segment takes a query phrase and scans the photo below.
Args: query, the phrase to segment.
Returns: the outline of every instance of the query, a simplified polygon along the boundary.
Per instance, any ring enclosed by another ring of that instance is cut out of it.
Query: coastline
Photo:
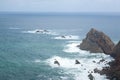
[[[81,47],[79,48],[85,50],[89,51],[89,50],[93,52],[96,52],[97,55],[98,52],[102,52],[102,49],[105,55],[106,54],[109,55],[114,58],[114,60],[110,62],[106,63],[109,65],[111,66],[105,67],[104,66],[102,70],[96,69],[98,68],[94,69],[95,74],[96,73],[100,73],[98,74],[104,75],[104,74],[106,75],[108,79],[112,80],[116,79],[114,80],[120,80],[120,41],[116,44],[114,46],[114,44],[111,39],[102,32],[100,32],[92,28],[87,34],[85,39],[83,39],[83,42],[77,47]],[[105,59],[103,57],[103,61],[102,62],[101,60],[102,64]],[[92,45],[92,49],[91,47]],[[103,53],[100,53],[102,54],[103,54]],[[107,47],[104,47],[105,46]]]

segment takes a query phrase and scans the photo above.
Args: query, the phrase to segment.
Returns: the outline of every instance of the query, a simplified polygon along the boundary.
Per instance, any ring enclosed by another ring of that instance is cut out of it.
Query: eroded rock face
[[[82,43],[79,45],[80,49],[87,50],[93,53],[94,52],[104,52],[106,54],[110,54],[115,60],[109,63],[111,65],[107,67],[105,67],[101,70],[103,71],[97,70],[99,69],[94,69],[94,72],[97,72],[101,74],[106,74],[108,79],[113,80],[120,80],[120,40],[116,46],[114,44],[109,37],[102,32],[96,30],[92,28],[87,34],[85,39],[83,39]]]
[[[113,56],[115,60],[110,63],[110,67],[108,68],[107,66],[105,70],[104,68],[101,72],[102,74],[106,74],[110,80],[113,80],[113,78],[116,78],[116,80],[120,80],[120,40],[117,45],[114,47],[112,55],[113,54],[115,55]]]
[[[102,52],[106,54],[108,54],[112,53],[114,46],[114,44],[109,37],[102,32],[95,30],[97,29],[92,28],[87,34],[85,39],[83,39],[82,43],[78,46],[80,46],[80,49],[90,51],[92,53],[102,53]]]
[[[113,52],[111,53],[115,56],[113,57],[119,57],[120,59],[120,40],[117,45],[113,48]]]

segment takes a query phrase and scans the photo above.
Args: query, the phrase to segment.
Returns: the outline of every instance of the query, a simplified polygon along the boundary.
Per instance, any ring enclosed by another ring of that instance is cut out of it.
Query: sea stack
[[[100,53],[111,54],[115,45],[114,44],[108,36],[102,32],[97,30],[93,28],[87,33],[85,40],[84,38],[82,42],[82,43],[79,45],[80,49],[90,51],[92,53]]]

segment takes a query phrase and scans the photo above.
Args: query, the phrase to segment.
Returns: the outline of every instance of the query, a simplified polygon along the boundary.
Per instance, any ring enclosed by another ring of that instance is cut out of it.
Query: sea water
[[[107,55],[99,53],[89,53],[89,51],[85,51],[81,50],[77,47],[76,46],[80,44],[88,31],[89,31],[90,28],[95,28],[104,32],[115,42],[118,42],[120,31],[119,33],[120,27],[120,16],[108,15],[110,16],[104,15],[57,15],[25,14],[0,14],[0,80],[89,80],[88,76],[90,72],[97,68],[100,70],[104,67],[109,65],[104,62],[99,64],[92,61],[94,61],[98,62],[103,58],[107,61],[109,62],[113,60],[109,55]],[[105,75],[101,75],[97,73],[96,73],[91,74],[95,77],[95,80],[107,80]],[[60,63],[60,67],[56,64],[54,64],[55,59]],[[75,64],[75,60],[79,60],[81,64]]]

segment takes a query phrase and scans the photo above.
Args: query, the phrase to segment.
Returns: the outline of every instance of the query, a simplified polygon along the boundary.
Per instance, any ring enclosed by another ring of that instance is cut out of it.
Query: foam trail
[[[69,40],[70,38],[70,40],[74,39],[72,40],[77,39],[79,39],[79,36],[73,35],[69,35],[65,36],[58,36],[53,39],[57,39],[64,40]]]
[[[47,32],[41,29],[34,29],[36,30],[24,31],[22,32],[25,33],[34,33],[41,34],[42,33],[43,34]]]
[[[39,34],[44,34],[55,35],[59,35],[57,33],[50,30],[39,29],[35,29],[35,30],[26,31],[22,31],[22,33],[26,33]]]

